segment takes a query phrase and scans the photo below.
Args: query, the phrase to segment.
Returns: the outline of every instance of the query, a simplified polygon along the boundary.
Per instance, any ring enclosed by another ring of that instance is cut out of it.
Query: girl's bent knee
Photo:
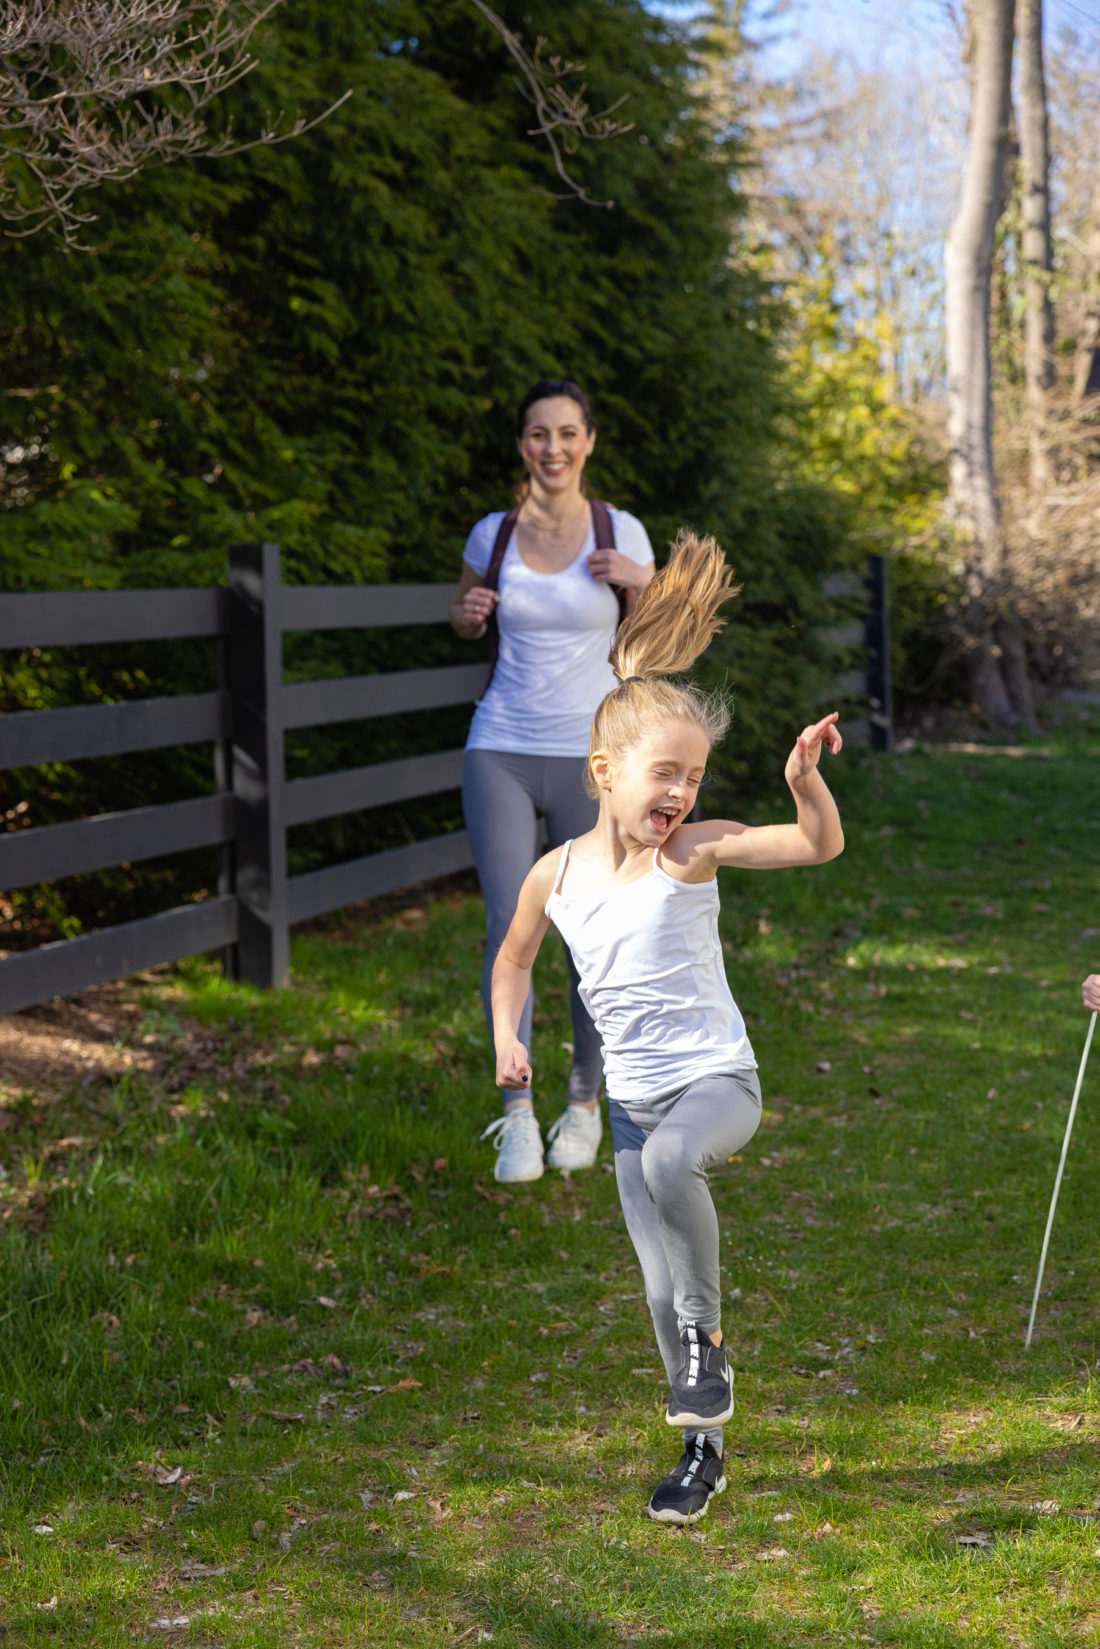
[[[702,1172],[702,1165],[697,1151],[681,1136],[677,1135],[664,1139],[656,1132],[647,1141],[641,1153],[643,1177],[647,1191],[654,1202],[660,1202],[662,1198],[682,1193]]]

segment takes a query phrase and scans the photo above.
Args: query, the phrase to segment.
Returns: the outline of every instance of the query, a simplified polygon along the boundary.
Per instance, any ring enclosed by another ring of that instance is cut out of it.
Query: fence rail
[[[471,866],[473,854],[463,830],[294,877],[287,875],[286,832],[294,826],[458,788],[463,751],[451,750],[286,781],[283,738],[289,730],[463,704],[476,697],[487,676],[484,663],[292,684],[283,683],[283,635],[294,631],[429,625],[446,622],[453,586],[432,585],[283,588],[277,545],[241,546],[231,554],[229,589],[73,592],[0,596],[0,648],[60,647],[199,638],[217,642],[216,680],[208,692],[92,706],[18,712],[0,718],[0,767],[10,769],[206,743],[215,747],[216,793],[59,824],[15,830],[0,836],[0,887],[16,889],[202,847],[223,848],[220,892],[203,901],[0,959],[0,1012],[12,1012],[49,998],[208,950],[225,948],[232,972],[262,987],[286,980],[290,925],[351,903]]]
[[[238,546],[230,555],[229,588],[0,595],[0,650],[204,638],[216,641],[215,680],[210,691],[103,705],[17,712],[0,718],[0,768],[29,767],[203,743],[214,746],[215,794],[0,834],[0,887],[15,889],[208,846],[223,849],[218,892],[205,900],[0,959],[0,1014],[209,950],[224,949],[233,974],[261,986],[281,985],[287,977],[290,926],[353,903],[472,866],[467,832],[456,831],[292,877],[287,870],[287,831],[295,826],[455,789],[460,785],[463,751],[448,750],[287,781],[283,745],[288,730],[457,706],[475,699],[487,678],[485,663],[412,669],[350,678],[283,684],[283,635],[296,631],[431,625],[446,622],[453,586],[427,585],[284,588],[276,544]],[[825,581],[826,596],[870,598],[868,616],[831,627],[822,637],[839,651],[867,648],[868,672],[851,670],[833,686],[838,694],[868,694],[870,743],[890,748],[890,700],[885,561],[872,556],[865,579],[846,573]]]
[[[214,636],[227,632],[229,591],[218,587],[169,590],[86,591],[24,594],[0,598],[0,650]]]

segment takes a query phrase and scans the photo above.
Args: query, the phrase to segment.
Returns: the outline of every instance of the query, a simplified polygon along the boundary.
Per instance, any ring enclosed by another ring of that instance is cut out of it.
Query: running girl
[[[706,1173],[749,1142],[760,1121],[761,1099],[753,1052],[726,980],[717,930],[717,868],[771,869],[823,863],[843,851],[843,835],[835,803],[817,767],[822,744],[836,754],[842,745],[834,713],[799,735],[784,772],[796,805],[797,822],[756,828],[725,820],[688,824],[712,745],[725,734],[729,712],[719,698],[660,678],[687,670],[719,629],[718,608],[737,593],[717,543],[681,532],[667,567],[644,592],[618,632],[609,660],[620,683],[599,705],[592,728],[586,782],[600,809],[595,828],[541,859],[528,876],[493,971],[492,1002],[499,1086],[516,1093],[527,1090],[532,1072],[518,1029],[539,945],[552,921],[573,953],[583,999],[602,1038],[619,1190],[671,1388],[666,1419],[684,1431],[683,1456],[650,1498],[648,1512],[657,1520],[687,1524],[705,1515],[710,1499],[725,1488],[722,1426],[733,1414],[733,1375],[722,1343],[718,1225]]]

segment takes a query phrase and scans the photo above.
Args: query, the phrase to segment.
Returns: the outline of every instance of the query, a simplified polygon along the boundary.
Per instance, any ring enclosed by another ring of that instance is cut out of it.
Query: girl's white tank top
[[[560,892],[572,843],[568,840],[561,851],[554,887],[544,910],[567,943],[580,976],[580,994],[601,1035],[608,1096],[621,1101],[642,1101],[685,1085],[707,1073],[757,1067],[745,1026],[726,979],[718,930],[719,901],[716,880],[692,884],[676,881],[660,867],[656,848],[651,869],[643,879],[606,895],[569,898]]]

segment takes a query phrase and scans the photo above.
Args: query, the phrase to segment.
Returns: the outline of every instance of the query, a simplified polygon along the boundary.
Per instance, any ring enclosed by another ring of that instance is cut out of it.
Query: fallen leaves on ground
[[[278,1533],[277,1541],[281,1552],[289,1552],[293,1544],[300,1536],[303,1531],[307,1526],[308,1520],[304,1518],[295,1517],[289,1530]]]
[[[399,1186],[392,1184],[384,1188],[372,1183],[358,1192],[359,1199],[349,1207],[346,1217],[349,1223],[366,1219],[377,1219],[389,1223],[404,1223],[411,1219],[412,1207]]]
[[[495,1188],[487,1188],[479,1182],[475,1182],[474,1187],[475,1193],[484,1200],[493,1204],[506,1207],[513,1199],[512,1194]]]

